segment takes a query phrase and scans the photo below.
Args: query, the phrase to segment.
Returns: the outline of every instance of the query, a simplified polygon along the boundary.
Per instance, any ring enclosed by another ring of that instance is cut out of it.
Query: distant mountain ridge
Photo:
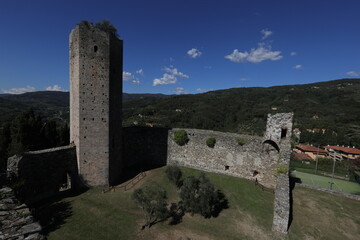
[[[267,113],[286,112],[294,112],[294,126],[304,129],[320,128],[332,129],[360,143],[360,79],[342,79],[330,81],[298,85],[290,85],[267,87],[236,88],[206,92],[207,93],[180,95],[148,94],[135,94],[123,93],[123,125],[126,126],[150,124],[161,127],[183,127],[215,130],[229,132],[235,132],[261,135],[266,123],[266,117]],[[69,116],[69,92],[34,92],[17,95],[0,96],[0,124],[10,121],[19,113],[31,107],[38,113],[45,117],[62,119],[68,122]]]

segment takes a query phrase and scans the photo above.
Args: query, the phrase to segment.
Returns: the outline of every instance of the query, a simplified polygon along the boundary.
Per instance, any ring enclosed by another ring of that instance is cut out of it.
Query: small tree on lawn
[[[171,165],[166,168],[165,172],[169,180],[177,186],[179,186],[180,180],[182,176],[182,173],[179,167],[177,166],[173,166]]]
[[[145,216],[145,223],[142,227],[142,229],[148,226],[149,228],[156,223],[165,219],[169,216],[169,212],[167,208],[167,199],[166,192],[161,186],[157,185],[147,186],[143,188],[136,189],[132,195],[133,200],[139,205],[144,212]]]
[[[220,201],[219,191],[216,190],[214,186],[206,176],[206,175],[202,173],[199,178],[192,176],[185,179],[181,188],[180,197],[183,202],[184,209],[192,214],[198,213],[207,218],[211,217],[215,210],[215,208],[219,205]]]

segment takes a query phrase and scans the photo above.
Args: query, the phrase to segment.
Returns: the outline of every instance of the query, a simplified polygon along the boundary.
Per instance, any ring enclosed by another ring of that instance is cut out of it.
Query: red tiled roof
[[[292,153],[294,158],[298,160],[313,160],[311,157],[304,153],[298,153],[294,152]]]
[[[356,148],[343,147],[339,146],[325,146],[324,148],[328,149],[332,149],[337,151],[341,151],[345,153],[351,154],[360,155],[360,150]]]
[[[307,145],[296,145],[296,148],[300,149],[301,151],[308,152],[318,153],[322,155],[327,154],[327,150],[321,149],[323,148],[318,148],[313,146]]]

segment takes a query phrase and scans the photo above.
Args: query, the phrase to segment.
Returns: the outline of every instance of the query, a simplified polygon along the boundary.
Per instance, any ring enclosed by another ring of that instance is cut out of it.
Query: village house
[[[294,151],[294,152],[298,153],[302,153],[307,155],[313,160],[314,160],[318,157],[326,157],[328,154],[327,150],[320,148],[308,145],[296,145]]]
[[[333,157],[337,160],[344,160],[348,159],[352,160],[360,157],[360,149],[358,149],[354,147],[334,146],[328,146],[330,145],[323,147],[328,151],[328,155],[331,157]]]

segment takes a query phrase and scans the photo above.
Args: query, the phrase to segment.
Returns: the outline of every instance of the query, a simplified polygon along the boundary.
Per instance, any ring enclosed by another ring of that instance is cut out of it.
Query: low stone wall
[[[290,183],[288,173],[284,173],[278,172],[277,174],[275,194],[274,205],[274,211],[272,231],[285,235],[287,234],[289,223],[291,211],[290,200]],[[291,152],[291,146],[289,141],[285,140],[280,143],[280,150],[279,167],[280,167],[287,171],[289,169],[289,165]]]
[[[328,193],[339,196],[344,197],[355,200],[360,201],[360,195],[350,194],[351,193],[340,192],[324,188],[313,186],[305,184],[300,183],[296,183],[296,186],[298,186],[312,189]]]
[[[18,196],[23,198],[30,202],[55,194],[63,187],[68,187],[70,177],[71,181],[71,186],[80,186],[78,175],[75,146],[69,144],[69,146],[47,149],[39,151],[26,152],[21,156],[16,155],[8,159],[7,171],[8,177],[17,187],[13,189],[17,191]]]
[[[171,129],[168,135],[168,152],[167,163],[180,165],[212,172],[220,173],[248,179],[253,180],[257,179],[261,184],[268,188],[275,188],[275,175],[278,156],[278,151],[270,145],[262,142],[263,138],[254,136],[243,135],[232,133],[226,133],[206,130],[192,129],[184,129],[187,133],[189,140],[186,145],[180,146],[173,140],[175,131],[180,129]],[[206,145],[206,140],[210,137],[215,138],[216,142],[215,146],[211,148]],[[237,139],[243,140],[247,143],[242,146],[238,144]]]
[[[36,222],[32,216],[30,211],[25,204],[22,204],[15,198],[14,193],[11,188],[5,187],[0,189],[0,239],[17,240],[45,240],[46,238],[42,235],[40,233],[42,229],[39,223]]]

